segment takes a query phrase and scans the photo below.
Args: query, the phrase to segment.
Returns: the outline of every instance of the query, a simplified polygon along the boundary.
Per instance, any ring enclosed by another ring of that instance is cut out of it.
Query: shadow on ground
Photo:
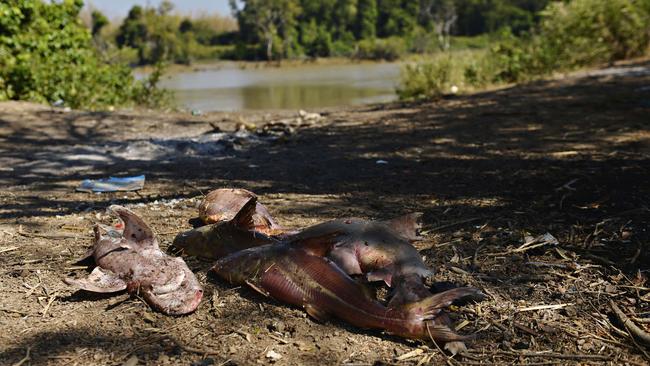
[[[147,202],[156,199],[196,196],[198,188],[204,190],[223,185],[240,185],[264,193],[284,193],[339,196],[343,211],[383,217],[415,209],[429,211],[430,225],[465,217],[514,222],[519,229],[534,230],[564,225],[555,235],[567,237],[571,231],[592,230],[597,223],[621,217],[633,219],[637,229],[648,223],[650,167],[650,132],[647,124],[650,76],[642,73],[619,74],[537,83],[428,103],[372,107],[362,110],[330,114],[326,125],[302,130],[295,137],[226,150],[213,156],[179,155],[164,160],[124,158],[114,154],[115,141],[148,141],[152,131],[159,132],[156,118],[108,113],[58,113],[46,108],[27,112],[29,123],[14,113],[0,113],[0,127],[3,133],[0,159],[7,168],[0,172],[0,182],[6,187],[22,187],[11,191],[17,198],[3,203],[2,218],[15,220],[24,217],[60,215],[106,206],[110,202]],[[146,173],[149,187],[140,197],[122,199],[120,194],[97,196],[70,192],[81,179]],[[166,131],[178,134],[201,122],[167,120]],[[294,202],[285,210],[295,212],[301,210],[301,202]],[[637,230],[635,239],[646,241],[648,233]],[[643,251],[639,263],[650,260]],[[326,209],[309,204],[308,210]],[[629,67],[648,67],[647,62]]]

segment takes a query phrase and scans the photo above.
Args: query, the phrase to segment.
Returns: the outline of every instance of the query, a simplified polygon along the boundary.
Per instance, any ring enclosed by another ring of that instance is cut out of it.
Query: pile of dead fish
[[[247,285],[266,296],[302,308],[315,319],[324,320],[333,316],[362,328],[378,329],[403,337],[421,339],[429,338],[443,342],[463,341],[469,338],[452,332],[446,309],[454,302],[479,301],[485,296],[476,288],[460,287],[433,294],[425,284],[425,279],[433,274],[411,243],[418,239],[419,214],[411,214],[387,221],[371,221],[358,218],[346,218],[326,222],[300,230],[289,230],[280,226],[252,192],[241,189],[217,189],[206,196],[199,206],[199,218],[206,225],[178,234],[172,246],[184,254],[217,261],[211,270],[221,278],[234,285]],[[140,295],[152,307],[164,313],[178,315],[195,311],[204,293],[195,276],[180,257],[172,257],[161,251],[151,229],[131,211],[119,206],[111,206],[110,210],[121,218],[124,227],[117,228],[100,225],[95,226],[95,243],[87,256],[93,258],[97,266],[86,279],[66,279],[67,283],[84,290],[96,292],[113,292],[125,290]],[[384,304],[369,294],[361,281],[382,281],[391,288],[389,300]]]

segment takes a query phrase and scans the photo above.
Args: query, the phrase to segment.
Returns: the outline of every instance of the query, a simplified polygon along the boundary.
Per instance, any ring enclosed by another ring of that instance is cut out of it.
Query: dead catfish
[[[208,193],[199,205],[199,218],[206,224],[211,224],[232,221],[250,199],[256,199],[257,197],[254,193],[244,189],[237,189],[223,188],[214,190]],[[265,206],[256,200],[255,209],[252,216],[252,229],[260,233],[271,236],[284,234],[286,230],[275,222]]]
[[[420,213],[408,214],[389,221],[372,221],[359,218],[349,218],[334,220],[315,225],[296,233],[288,233],[282,236],[270,236],[257,231],[258,226],[256,219],[259,209],[256,196],[251,192],[239,189],[227,194],[222,190],[217,190],[210,193],[223,192],[211,198],[212,208],[221,210],[217,216],[221,218],[230,217],[231,211],[241,204],[240,199],[247,200],[232,219],[181,233],[174,240],[174,248],[182,249],[185,254],[211,259],[219,259],[239,250],[272,243],[287,242],[304,247],[310,254],[329,257],[349,275],[365,274],[370,281],[382,280],[393,289],[390,305],[417,300],[429,296],[430,292],[423,282],[425,278],[434,273],[424,264],[419,254],[410,241],[419,239]],[[336,233],[336,240],[324,242],[320,240],[313,240]],[[229,199],[236,200],[232,197],[237,197],[237,205],[231,205]],[[200,216],[205,216],[205,210],[201,210]]]
[[[95,235],[93,248],[89,251],[88,256],[93,258],[97,266],[87,278],[81,279],[66,278],[65,282],[80,289],[92,292],[108,293],[126,290],[132,294],[139,294],[153,308],[170,315],[178,315],[190,313],[196,309],[203,295],[203,291],[197,279],[182,258],[169,256],[161,251],[151,228],[133,212],[121,206],[114,205],[109,207],[109,211],[117,215],[123,222],[123,231],[97,224],[94,228]]]
[[[279,239],[257,231],[255,216],[258,211],[257,197],[251,196],[230,220],[222,220],[216,223],[183,232],[177,235],[173,242],[173,247],[185,254],[208,259],[219,259],[240,250],[272,243],[280,243]],[[227,217],[221,214],[222,218]]]
[[[369,281],[382,280],[394,290],[389,305],[394,305],[415,301],[430,295],[430,291],[424,284],[424,279],[434,274],[432,270],[426,266],[416,248],[410,243],[417,238],[420,213],[414,213],[388,221],[373,221],[357,218],[348,218],[329,221],[308,228],[289,238],[290,243],[301,247],[312,255],[326,256],[339,266],[348,275],[365,275]],[[325,241],[319,239],[332,234],[333,240]]]
[[[431,338],[443,342],[462,341],[468,338],[457,334],[447,326],[448,318],[440,313],[457,299],[479,299],[483,295],[478,289],[466,287],[457,288],[426,297],[418,301],[388,308],[367,295],[362,286],[331,261],[324,257],[311,255],[300,247],[293,245],[280,244],[250,248],[233,254],[218,261],[212,269],[220,277],[234,285],[247,284],[257,291],[283,302],[304,308],[310,315],[318,320],[323,320],[330,316],[334,316],[359,327],[384,330],[392,334],[415,339]],[[327,236],[320,240],[329,240]]]

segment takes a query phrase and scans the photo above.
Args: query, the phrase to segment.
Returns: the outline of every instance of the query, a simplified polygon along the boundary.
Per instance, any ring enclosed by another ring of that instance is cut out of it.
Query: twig
[[[45,317],[54,300],[56,299],[57,295],[58,294],[53,294],[50,298],[48,302],[42,312],[42,317]]]
[[[208,350],[200,348],[191,347],[186,345],[173,336],[167,334],[167,338],[170,340],[180,348],[185,351],[192,353],[194,353],[204,355],[221,355],[223,352]]]
[[[559,263],[538,262],[537,262],[527,262],[524,264],[540,267],[555,267],[565,269],[569,267],[568,265]]]
[[[640,328],[630,319],[624,314],[622,310],[618,307],[614,301],[610,300],[610,306],[618,319],[625,327],[629,332],[640,340],[647,345],[650,345],[650,334],[649,334]]]
[[[437,226],[430,229],[422,232],[422,234],[427,234],[436,231],[449,228],[455,226],[475,221],[482,219],[479,217],[474,217],[476,218],[472,218],[459,221],[450,223],[448,224]]]
[[[478,254],[486,245],[486,242],[482,242],[475,250],[472,259],[472,268],[476,269],[477,268],[477,264]]]
[[[283,344],[287,344],[290,342],[280,337],[273,334],[268,334],[270,338],[271,338],[280,342]]]
[[[17,310],[8,308],[0,307],[0,311],[1,311],[18,314],[23,316],[27,316],[30,314],[28,313]]]
[[[612,357],[599,355],[577,354],[564,354],[545,352],[523,352],[501,351],[495,351],[490,354],[496,354],[513,356],[520,357],[535,357],[552,358],[572,360],[580,360],[603,361],[608,361],[612,360]],[[471,350],[466,351],[472,353],[480,353],[482,352]]]
[[[206,196],[203,191],[199,188],[195,186],[187,181],[185,181],[184,184],[193,189],[197,191],[201,194],[201,196],[205,197]]]
[[[15,247],[9,247],[0,249],[0,254],[3,253],[15,250],[19,248],[18,246],[13,246]]]
[[[20,366],[27,362],[31,360],[31,355],[30,357],[31,350],[31,346],[28,346],[27,348],[25,357],[23,358],[18,362],[13,365],[14,366]]]
[[[573,305],[573,303],[566,303],[564,304],[560,304],[544,305],[540,305],[529,307],[528,307],[517,309],[518,312],[541,310],[549,309],[554,310],[560,309],[567,306]]]
[[[451,357],[447,356],[437,343],[433,337],[430,331],[429,327],[429,323],[427,321],[426,326],[427,332],[431,340],[437,349],[441,354],[441,356],[446,358],[446,361],[447,365],[452,366],[453,366],[453,364],[451,360]]]
[[[538,335],[535,331],[528,327],[522,324],[515,322],[513,322],[513,326],[518,329],[525,333],[526,333],[534,337],[539,337],[539,333]]]
[[[395,358],[396,361],[402,361],[419,356],[420,355],[425,351],[417,347],[417,349],[411,351],[403,354]]]
[[[54,239],[64,239],[68,238],[75,239],[80,239],[81,237],[75,235],[61,234],[50,234],[30,233],[22,231],[22,227],[19,227],[17,233],[22,236],[30,238],[35,237],[39,238]]]

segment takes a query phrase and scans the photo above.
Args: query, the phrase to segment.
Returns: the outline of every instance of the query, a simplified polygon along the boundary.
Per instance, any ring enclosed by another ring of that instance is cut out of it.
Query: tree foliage
[[[92,22],[91,35],[96,36],[100,33],[103,28],[109,24],[109,22],[105,15],[101,13],[101,12],[97,10],[93,10],[91,14],[91,24]]]
[[[267,59],[275,59],[304,54],[308,56],[329,56],[345,50],[352,56],[363,54],[382,54],[384,50],[378,49],[374,52],[367,52],[369,46],[382,47],[390,42],[375,42],[375,38],[387,39],[399,37],[406,41],[422,34],[436,32],[441,48],[449,47],[449,35],[473,35],[496,31],[505,27],[511,28],[516,35],[529,31],[538,19],[537,13],[549,0],[331,0],[246,0],[230,1],[239,25],[239,41],[244,44],[260,46],[258,54]],[[353,51],[360,47],[364,48],[361,53]]]
[[[223,35],[230,36],[236,28],[235,22],[231,19],[225,17],[205,15],[194,19],[190,19],[175,14],[173,4],[168,1],[164,1],[157,8],[149,7],[133,6],[115,34],[115,42],[120,49],[133,49],[137,55],[135,63],[142,65],[169,62],[187,64],[197,58],[214,57],[218,56],[218,52],[214,46],[224,43]]]
[[[142,85],[133,79],[130,69],[122,65],[114,65],[103,61],[92,46],[90,31],[82,25],[78,15],[83,2],[70,0],[48,3],[38,0],[6,0],[0,3],[0,99],[15,99],[48,102],[62,101],[66,105],[73,107],[99,107],[109,105],[119,105],[132,103],[143,94]]]
[[[439,95],[444,88],[439,85],[482,85],[491,83],[520,82],[557,72],[644,55],[650,51],[650,0],[572,0],[550,3],[539,15],[539,25],[534,29],[518,36],[511,29],[506,29],[501,32],[499,39],[483,57],[470,61],[455,58],[453,63],[436,60],[407,68],[404,72],[400,89],[400,95],[405,98],[429,97]],[[463,73],[456,72],[456,77],[453,81],[448,78],[449,72],[441,72],[457,66],[463,67]]]

